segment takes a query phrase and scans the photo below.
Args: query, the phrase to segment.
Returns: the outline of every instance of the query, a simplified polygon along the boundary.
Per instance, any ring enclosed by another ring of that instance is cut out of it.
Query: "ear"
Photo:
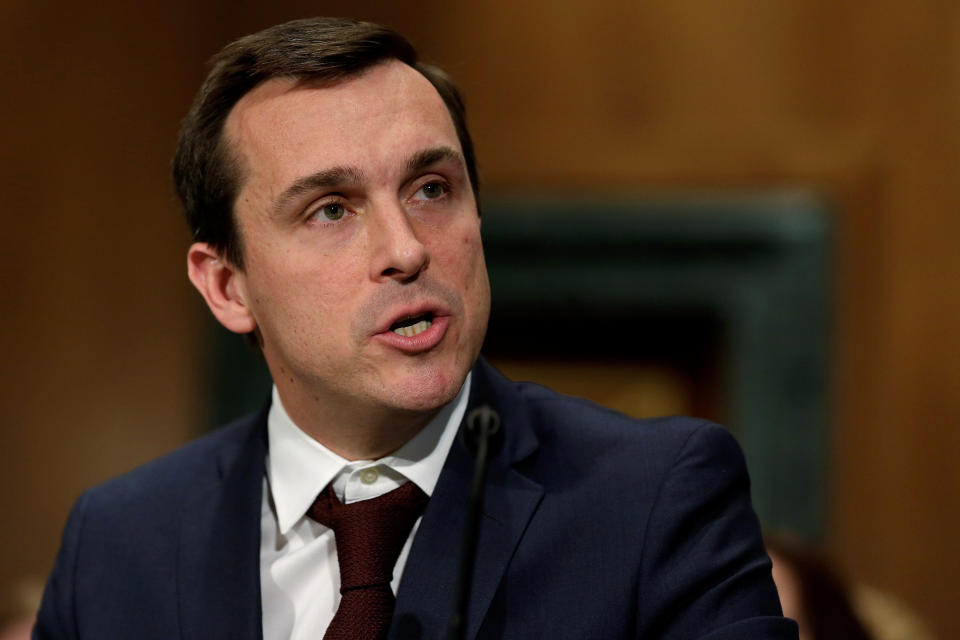
[[[190,247],[187,258],[188,277],[203,297],[214,316],[227,329],[236,333],[250,333],[256,329],[256,321],[246,303],[246,295],[244,273],[223,259],[218,252],[206,243],[197,242]]]

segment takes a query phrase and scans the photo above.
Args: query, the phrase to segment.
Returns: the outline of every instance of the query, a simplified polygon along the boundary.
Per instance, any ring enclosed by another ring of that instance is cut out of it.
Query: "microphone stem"
[[[470,593],[479,528],[478,523],[483,501],[488,451],[489,447],[489,434],[483,430],[477,437],[474,473],[465,520],[463,545],[461,552],[461,561],[456,596],[456,607],[450,622],[448,640],[463,640],[465,636],[465,619]]]

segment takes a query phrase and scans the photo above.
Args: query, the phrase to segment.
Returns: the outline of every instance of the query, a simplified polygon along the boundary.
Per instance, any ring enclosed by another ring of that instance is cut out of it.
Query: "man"
[[[795,624],[783,619],[752,509],[743,458],[731,437],[720,427],[684,418],[640,422],[532,385],[511,383],[478,359],[489,310],[489,290],[480,237],[475,160],[458,92],[440,71],[418,63],[411,45],[385,27],[347,20],[316,19],[284,24],[235,42],[221,51],[182,128],[174,176],[196,239],[188,253],[188,274],[219,321],[231,331],[254,335],[275,382],[271,406],[145,467],[84,493],[71,514],[38,618],[36,638],[443,638],[452,609],[473,459],[456,437],[463,416],[475,406],[492,406],[504,425],[490,462],[465,629],[467,638],[796,638]],[[353,578],[373,546],[393,548],[375,561],[387,567],[374,578]]]

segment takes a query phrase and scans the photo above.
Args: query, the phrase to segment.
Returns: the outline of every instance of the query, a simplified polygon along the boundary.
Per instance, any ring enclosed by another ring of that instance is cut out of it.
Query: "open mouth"
[[[390,330],[394,333],[406,337],[413,337],[429,329],[433,322],[433,312],[428,312],[418,315],[409,317],[402,319],[391,325]]]

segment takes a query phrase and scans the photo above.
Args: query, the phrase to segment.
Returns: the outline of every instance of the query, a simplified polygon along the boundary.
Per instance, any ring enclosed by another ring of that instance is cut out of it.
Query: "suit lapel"
[[[519,472],[514,465],[533,454],[536,448],[536,439],[523,411],[507,387],[508,383],[481,360],[475,368],[468,411],[482,404],[491,404],[503,418],[504,442],[490,459],[466,629],[467,640],[475,637],[515,550],[543,495],[542,487]],[[444,638],[453,608],[465,516],[464,511],[474,467],[473,459],[458,440],[452,448],[423,518],[401,580],[390,638],[396,640],[411,638],[436,639]]]
[[[178,567],[179,602],[183,638],[191,640],[227,639],[234,640],[261,640],[262,633],[259,568],[260,518],[266,447],[266,408],[252,419],[246,436],[236,449],[222,452],[219,462],[218,479],[206,487],[200,488],[182,510]]]
[[[236,448],[221,455],[217,479],[196,492],[182,510],[178,564],[179,605],[184,640],[262,640],[262,626],[259,567],[261,507],[266,449],[266,408],[252,419],[244,439]],[[543,488],[514,467],[535,452],[538,443],[519,400],[509,389],[509,383],[481,360],[475,368],[468,411],[482,404],[490,404],[502,415],[505,441],[490,459],[466,629],[468,640],[475,638],[514,552],[543,495]],[[390,639],[444,639],[452,610],[463,534],[464,510],[473,473],[473,459],[458,440],[452,448],[417,533],[400,586]]]

